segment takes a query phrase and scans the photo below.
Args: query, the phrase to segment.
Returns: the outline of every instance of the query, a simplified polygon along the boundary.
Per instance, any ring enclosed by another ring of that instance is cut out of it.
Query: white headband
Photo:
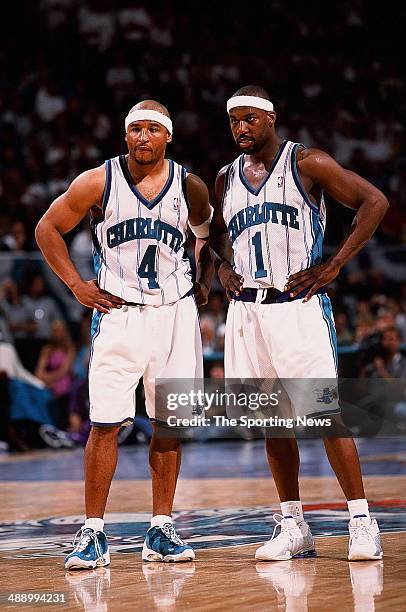
[[[237,107],[241,107],[245,106],[258,108],[267,111],[274,111],[273,103],[266,99],[255,96],[234,96],[227,101],[227,112]]]
[[[173,132],[173,128],[171,119],[165,115],[159,112],[154,110],[142,109],[137,109],[129,112],[125,119],[125,131],[132,122],[143,120],[148,120],[155,121],[163,125],[168,131],[172,136]]]

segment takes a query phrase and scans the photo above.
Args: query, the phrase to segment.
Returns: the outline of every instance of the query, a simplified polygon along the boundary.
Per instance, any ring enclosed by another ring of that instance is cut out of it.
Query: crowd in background
[[[392,205],[374,239],[342,272],[329,291],[334,306],[338,344],[348,351],[357,351],[357,358],[351,362],[351,376],[405,376],[405,362],[399,349],[406,344],[406,269],[404,265],[406,226],[405,82],[395,41],[400,41],[401,21],[391,23],[391,38],[381,36],[381,12],[364,0],[330,3],[325,9],[317,2],[285,4],[277,0],[250,4],[250,17],[240,19],[234,5],[225,3],[214,10],[202,4],[199,16],[176,3],[147,3],[106,0],[42,0],[25,8],[24,19],[18,22],[21,47],[6,35],[0,56],[0,317],[2,324],[2,342],[12,344],[23,368],[39,380],[53,395],[52,423],[79,440],[86,435],[86,371],[89,354],[89,315],[43,263],[35,243],[33,230],[40,216],[78,173],[101,164],[106,159],[125,151],[123,118],[139,99],[154,98],[168,106],[174,123],[174,139],[167,154],[206,180],[211,192],[217,171],[236,156],[225,112],[226,99],[244,84],[260,84],[268,90],[277,112],[277,128],[281,137],[324,149],[346,167],[354,170],[382,189]],[[221,378],[227,303],[217,280],[208,305],[201,310],[201,325],[207,375]],[[84,278],[91,278],[91,243],[87,220],[67,236],[70,253]],[[354,214],[328,198],[326,254],[332,251],[348,230]],[[194,251],[192,238],[187,245],[189,255]]]

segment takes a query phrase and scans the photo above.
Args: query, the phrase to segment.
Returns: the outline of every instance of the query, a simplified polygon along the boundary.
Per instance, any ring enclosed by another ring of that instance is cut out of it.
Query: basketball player
[[[336,379],[336,340],[331,304],[324,287],[336,277],[343,266],[368,242],[388,208],[388,202],[381,192],[361,177],[343,168],[323,151],[280,139],[275,130],[276,113],[266,91],[257,86],[247,86],[238,91],[228,100],[227,107],[232,134],[242,154],[236,160],[219,172],[215,188],[217,202],[211,229],[211,243],[219,258],[215,263],[221,281],[231,299],[227,317],[225,345],[225,378]],[[259,548],[256,553],[257,560],[283,560],[315,554],[314,540],[303,515],[298,482],[299,458],[297,442],[293,438],[266,439],[267,455],[281,501],[281,533]],[[383,558],[376,519],[371,519],[364,491],[357,451],[352,438],[326,437],[324,442],[328,458],[348,501],[350,539],[349,560]],[[322,245],[325,222],[324,190],[344,205],[357,211],[349,234],[326,263],[321,263]],[[289,397],[293,405],[301,400],[300,393]],[[230,263],[233,252],[235,269]],[[332,412],[340,410],[337,402]]]
[[[94,309],[91,330],[92,338],[89,377],[90,416],[92,428],[85,450],[85,487],[86,521],[78,534],[79,542],[65,560],[66,569],[89,568],[107,565],[110,560],[103,519],[109,490],[117,460],[117,435],[121,427],[134,419],[135,392],[139,379],[143,376],[148,416],[154,420],[154,378],[203,378],[201,339],[189,263],[183,254],[188,223],[197,238],[208,237],[212,212],[205,183],[165,156],[166,146],[172,139],[172,123],[167,109],[156,101],[143,101],[134,106],[124,120],[128,153],[106,161],[104,165],[80,174],[72,183],[66,192],[56,199],[37,225],[35,238],[49,265],[67,285],[81,304]],[[181,457],[179,439],[157,437],[156,425],[150,448],[150,465],[152,477],[153,515],[141,555],[144,561],[188,561],[194,558],[194,551],[179,538],[172,523],[171,514]],[[90,210],[92,215],[91,222],[97,280],[85,282],[74,267],[62,236],[76,226]],[[204,288],[205,272],[200,268],[199,300],[203,303],[207,298],[208,289]]]

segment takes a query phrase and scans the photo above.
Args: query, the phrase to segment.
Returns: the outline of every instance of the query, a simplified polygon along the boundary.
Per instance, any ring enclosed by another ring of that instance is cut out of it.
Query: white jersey
[[[301,144],[288,141],[284,141],[280,146],[268,175],[256,190],[251,186],[243,172],[244,155],[239,156],[227,169],[223,201],[223,213],[234,252],[234,268],[244,279],[244,287],[259,288],[275,287],[282,292],[289,276],[319,262],[322,255],[322,247],[325,225],[325,208],[322,196],[318,206],[311,201],[301,182],[296,163],[297,151]]]
[[[190,265],[184,251],[188,216],[188,207],[183,187],[185,183],[186,169],[169,159],[169,177],[160,194],[151,201],[146,200],[133,183],[128,168],[125,156],[122,155],[106,161],[106,182],[102,202],[103,218],[99,223],[92,222],[94,250],[94,265],[100,287],[129,302],[156,306],[176,302],[191,290],[192,284]]]

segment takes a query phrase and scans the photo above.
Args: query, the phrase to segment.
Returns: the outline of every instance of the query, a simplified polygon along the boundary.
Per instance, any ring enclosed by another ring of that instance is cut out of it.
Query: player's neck
[[[152,177],[161,175],[167,167],[168,161],[164,158],[162,158],[157,161],[150,164],[140,164],[133,158],[129,155],[127,155],[126,158],[128,169],[135,184],[141,181],[147,176]]]
[[[271,139],[262,147],[260,151],[250,154],[250,159],[254,164],[258,164],[262,163],[266,168],[272,165],[272,163],[279,149],[282,142],[282,140],[276,135]]]

